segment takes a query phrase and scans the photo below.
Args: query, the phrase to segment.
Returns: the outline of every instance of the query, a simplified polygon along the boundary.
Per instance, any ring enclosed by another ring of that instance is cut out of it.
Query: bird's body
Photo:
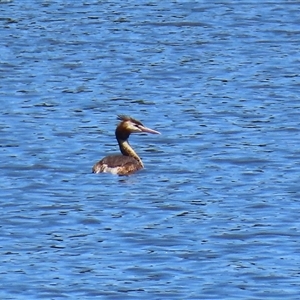
[[[112,155],[104,158],[96,164],[93,168],[93,172],[96,173],[110,173],[120,175],[129,175],[143,168],[144,167],[140,165],[137,160],[132,157],[128,156],[120,155]]]
[[[120,150],[123,155],[114,155],[108,156],[104,158],[98,162],[93,166],[93,173],[110,173],[120,175],[129,175],[139,170],[144,168],[143,162],[137,154],[133,149],[128,142],[128,139],[131,133],[148,132],[148,133],[159,134],[159,132],[146,127],[140,122],[130,117],[121,115],[117,118],[122,121],[120,123],[116,128],[115,135],[119,145]]]

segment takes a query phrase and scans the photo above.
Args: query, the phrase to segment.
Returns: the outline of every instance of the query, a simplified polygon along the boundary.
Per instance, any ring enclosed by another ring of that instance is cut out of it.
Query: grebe
[[[95,164],[92,169],[93,173],[110,173],[120,175],[129,175],[143,168],[144,168],[143,162],[137,154],[133,149],[128,142],[128,139],[131,133],[137,133],[146,132],[154,134],[160,134],[160,132],[154,130],[146,127],[139,121],[132,118],[128,116],[123,115],[119,115],[117,119],[121,121],[118,125],[115,131],[115,135],[119,145],[120,150],[123,155],[114,155],[108,156],[104,158]]]

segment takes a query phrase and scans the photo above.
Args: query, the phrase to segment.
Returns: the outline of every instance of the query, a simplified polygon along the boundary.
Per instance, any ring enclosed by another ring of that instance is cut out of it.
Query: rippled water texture
[[[299,299],[300,282],[299,241],[299,173],[300,169],[299,132],[300,115],[299,88],[299,1],[293,1],[94,1],[16,1],[0,1],[0,71],[1,129],[0,144],[1,175],[0,188],[1,209],[0,228],[0,299],[226,299]],[[106,174],[91,174],[92,165],[108,153],[119,153],[114,135],[117,114],[129,114],[163,135],[132,135],[130,142],[143,159],[146,169],[127,178]]]

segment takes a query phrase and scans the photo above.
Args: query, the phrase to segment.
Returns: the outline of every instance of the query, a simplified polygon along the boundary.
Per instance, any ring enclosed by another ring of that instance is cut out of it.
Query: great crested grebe
[[[143,162],[137,154],[133,149],[128,142],[128,139],[131,133],[138,133],[145,132],[155,134],[160,134],[160,132],[154,130],[146,127],[139,121],[132,118],[128,116],[123,115],[119,115],[117,119],[121,121],[118,125],[115,131],[115,135],[119,145],[120,150],[123,155],[115,155],[107,156],[95,164],[92,169],[93,173],[110,173],[120,175],[129,175],[143,168],[144,168]]]

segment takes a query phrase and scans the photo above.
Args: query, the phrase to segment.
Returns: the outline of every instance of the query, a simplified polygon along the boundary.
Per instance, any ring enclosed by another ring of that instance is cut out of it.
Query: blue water
[[[299,1],[190,1],[17,1],[0,1],[0,95],[1,107],[0,124],[1,198],[0,237],[0,299],[295,299],[299,299],[300,279],[299,241],[300,235],[299,206],[300,193],[299,188],[300,154]],[[163,135],[132,135],[130,142],[143,159],[146,169],[129,177],[90,173],[93,164],[106,155],[119,152],[114,135],[117,114],[129,114]]]

